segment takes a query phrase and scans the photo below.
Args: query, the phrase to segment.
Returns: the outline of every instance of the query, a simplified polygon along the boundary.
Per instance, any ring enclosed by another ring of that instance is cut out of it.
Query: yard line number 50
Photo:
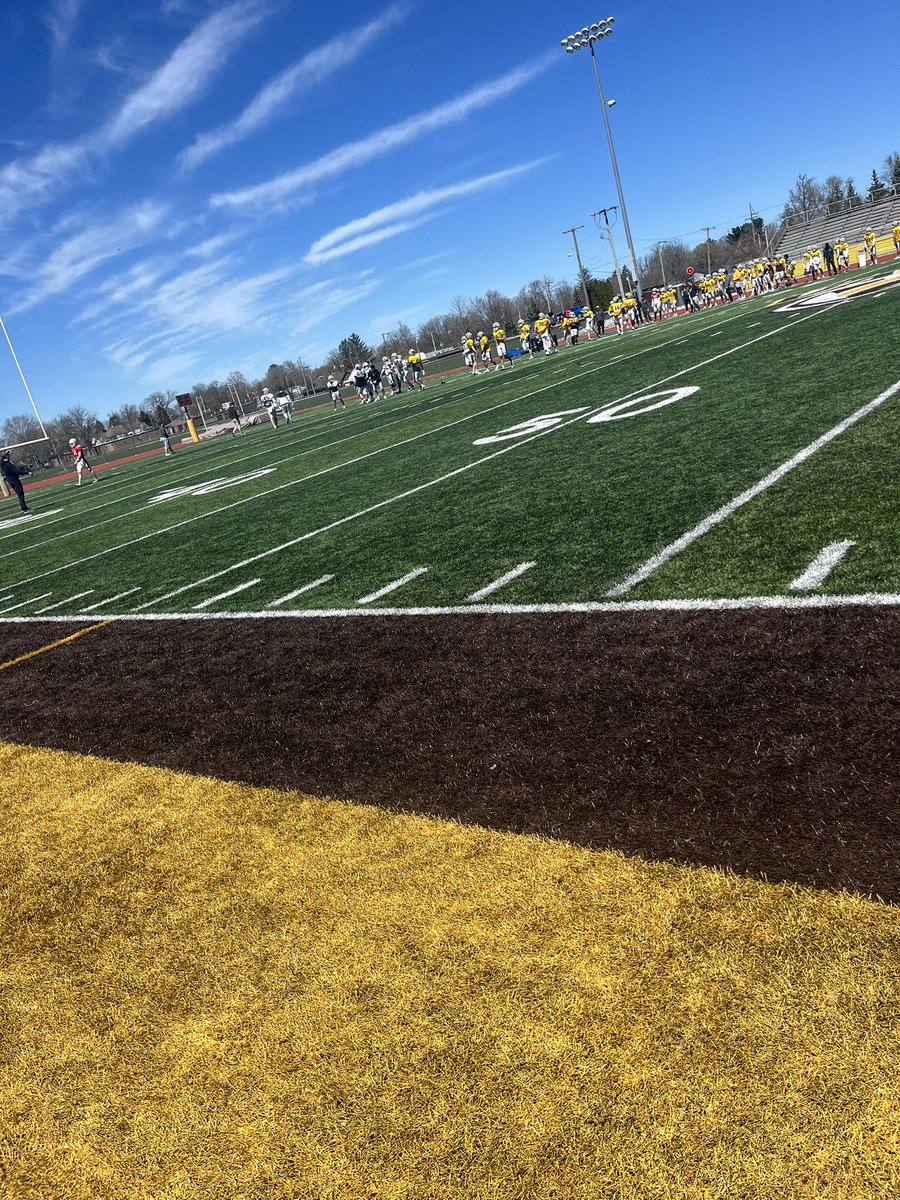
[[[694,394],[700,390],[698,386],[688,386],[656,392],[633,399],[612,402],[602,408],[587,419],[586,424],[595,424],[630,418],[661,409]],[[562,423],[566,417],[590,411],[591,405],[571,409],[532,418],[493,435],[476,439],[473,444],[477,446],[493,444],[523,437],[548,430]]]

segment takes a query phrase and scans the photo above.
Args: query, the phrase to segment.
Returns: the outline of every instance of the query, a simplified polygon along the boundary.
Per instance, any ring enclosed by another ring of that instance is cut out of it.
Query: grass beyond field
[[[489,605],[562,605],[618,600],[894,593],[900,591],[900,556],[888,481],[897,476],[897,410],[900,375],[896,285],[841,303],[796,308],[797,301],[828,290],[832,282],[785,297],[765,297],[600,340],[476,379],[462,374],[424,392],[336,413],[319,408],[276,430],[268,428],[105,472],[100,485],[57,484],[31,493],[36,517],[18,522],[8,501],[0,530],[0,616],[17,617],[299,611]],[[838,556],[819,581],[803,586],[804,572],[836,543]],[[732,509],[727,506],[762,482],[760,492]],[[765,482],[773,471],[788,466],[784,477]]]
[[[0,745],[0,779],[30,780],[27,792],[3,793],[5,946],[0,1179],[6,1196],[47,1200],[175,1200],[179,1198],[363,1200],[580,1200],[860,1199],[894,1194],[899,1176],[896,1096],[897,923],[892,909],[869,901],[744,880],[715,871],[653,864],[555,843],[75,755]]]

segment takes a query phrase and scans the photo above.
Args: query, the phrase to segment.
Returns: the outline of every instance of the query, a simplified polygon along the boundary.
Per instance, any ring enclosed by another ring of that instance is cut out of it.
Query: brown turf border
[[[855,608],[828,610],[338,619],[120,622],[2,674],[1,738],[368,803],[646,856],[900,899],[900,784],[896,733],[900,711],[900,610]],[[65,635],[67,625],[0,626],[2,645],[18,639],[29,648]]]

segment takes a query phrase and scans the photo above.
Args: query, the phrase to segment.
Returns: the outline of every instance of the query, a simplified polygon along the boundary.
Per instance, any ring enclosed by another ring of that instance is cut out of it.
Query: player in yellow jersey
[[[614,297],[608,308],[608,313],[612,317],[616,330],[617,335],[624,335],[624,306],[620,298]]]
[[[545,356],[555,352],[552,335],[550,334],[551,323],[546,313],[540,312],[534,323],[534,332],[541,340],[543,349]]]
[[[462,341],[463,358],[465,367],[471,370],[473,375],[478,373],[477,368],[477,355],[476,351],[475,340],[471,332],[467,332]]]
[[[414,390],[414,386],[418,386],[419,391],[424,391],[424,365],[421,353],[417,348],[410,348],[407,358],[408,370],[408,374],[412,381],[411,390]]]
[[[499,360],[495,366],[495,371],[499,371],[503,366],[507,365],[511,368],[514,364],[508,354],[505,331],[498,322],[494,322],[492,326],[492,335],[495,345],[497,356]]]
[[[489,369],[493,362],[490,339],[482,330],[477,335],[477,345],[481,361],[484,365],[484,369]]]
[[[846,272],[849,268],[849,244],[843,233],[836,243],[834,248],[836,253],[839,273]]]
[[[587,337],[593,336],[596,332],[594,321],[594,313],[591,307],[583,309],[581,320],[582,319],[584,323],[584,332]]]
[[[876,248],[877,236],[870,226],[866,231],[864,237],[866,251],[870,265],[877,265],[877,252]]]
[[[522,354],[528,354],[529,358],[533,359],[533,349],[531,337],[531,326],[526,322],[520,321],[518,325],[518,334],[520,338]]]

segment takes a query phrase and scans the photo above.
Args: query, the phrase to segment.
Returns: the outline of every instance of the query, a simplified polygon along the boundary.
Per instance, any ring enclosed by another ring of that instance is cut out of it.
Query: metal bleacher
[[[809,246],[821,247],[827,242],[833,243],[843,236],[853,246],[862,242],[864,232],[871,227],[879,237],[879,254],[886,250],[885,236],[893,250],[893,242],[890,236],[892,227],[900,222],[900,192],[895,192],[874,204],[868,202],[834,214],[816,216],[805,222],[800,218],[790,218],[774,243],[773,255],[787,255],[795,262]],[[855,264],[855,257],[850,260]]]

